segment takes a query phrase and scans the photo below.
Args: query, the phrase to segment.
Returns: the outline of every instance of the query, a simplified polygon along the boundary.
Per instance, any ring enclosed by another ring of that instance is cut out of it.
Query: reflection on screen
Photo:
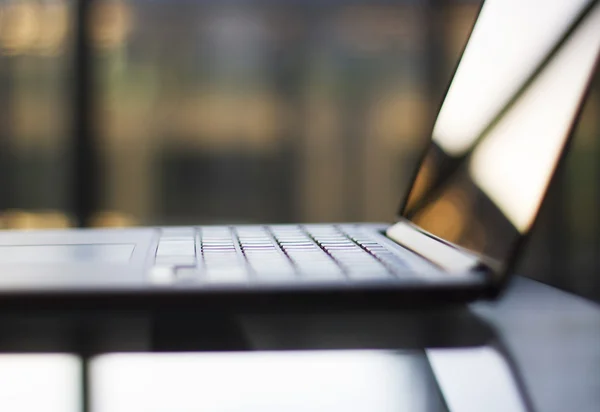
[[[509,108],[489,132],[482,137],[460,162],[456,164],[451,174],[441,187],[429,184],[441,161],[449,157],[437,139],[432,142],[419,171],[415,184],[409,195],[405,216],[430,233],[504,263],[519,236],[528,232],[534,220],[558,160],[568,137],[570,128],[592,73],[600,48],[600,7],[596,6],[586,17],[518,99]],[[446,100],[442,111],[453,102]],[[572,2],[564,0],[565,7]],[[529,40],[524,34],[522,41]],[[461,108],[453,108],[455,113]]]
[[[520,0],[487,0],[483,6],[473,29],[472,36],[461,58],[460,69],[456,73],[445,99],[445,103],[438,116],[433,133],[433,139],[447,153],[453,156],[457,156],[467,151],[478,136],[533,72],[537,66],[548,53],[578,14],[590,0],[541,0],[524,2]]]

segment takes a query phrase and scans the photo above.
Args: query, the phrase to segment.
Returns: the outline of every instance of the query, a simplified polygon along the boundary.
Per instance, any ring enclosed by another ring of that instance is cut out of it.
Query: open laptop
[[[516,1],[488,0],[482,7],[437,118],[432,135],[395,224],[309,224],[69,230],[0,233],[0,305],[69,307],[194,305],[207,308],[289,308],[423,305],[464,302],[498,296],[531,229],[557,166],[564,154],[597,64],[600,47],[600,7],[597,0]]]

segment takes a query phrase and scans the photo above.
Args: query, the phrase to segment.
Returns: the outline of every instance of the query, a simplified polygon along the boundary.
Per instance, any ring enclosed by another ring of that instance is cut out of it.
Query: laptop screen
[[[565,0],[534,2],[536,6],[526,6],[522,1],[488,0],[483,6],[434,126],[433,137],[427,149],[401,214],[431,234],[490,258],[500,264],[507,263],[520,237],[529,232],[560,157],[563,152],[598,58],[600,47],[600,7],[596,2]]]

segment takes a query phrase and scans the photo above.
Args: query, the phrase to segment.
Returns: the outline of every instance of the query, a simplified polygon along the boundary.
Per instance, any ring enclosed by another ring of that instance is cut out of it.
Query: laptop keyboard
[[[360,230],[346,229],[331,225],[319,226],[315,225],[303,226],[286,225],[282,226],[247,226],[231,227],[223,226],[163,229],[159,241],[155,257],[155,264],[150,273],[151,281],[161,284],[179,282],[200,282],[208,285],[252,283],[324,282],[389,280],[396,277],[398,270],[406,266],[402,258]]]

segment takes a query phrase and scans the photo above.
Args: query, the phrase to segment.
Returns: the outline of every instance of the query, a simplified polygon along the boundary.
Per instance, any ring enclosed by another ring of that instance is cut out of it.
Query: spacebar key
[[[204,273],[205,278],[205,282],[209,284],[244,284],[248,283],[249,279],[247,269],[244,267],[223,267],[221,268],[208,268]]]

